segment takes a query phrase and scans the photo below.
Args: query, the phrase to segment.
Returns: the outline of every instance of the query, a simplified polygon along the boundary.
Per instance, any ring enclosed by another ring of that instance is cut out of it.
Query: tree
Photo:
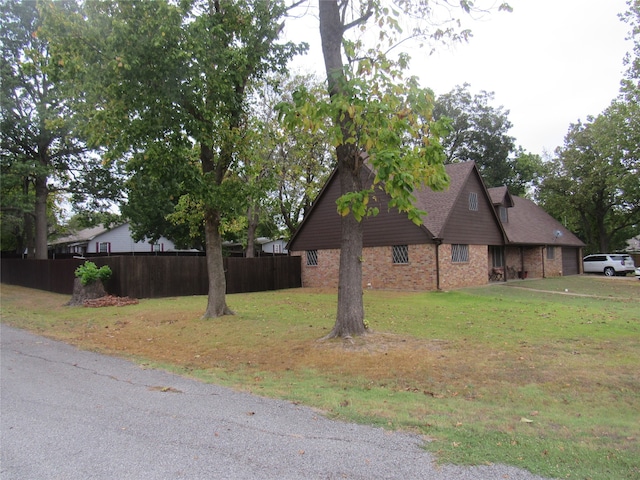
[[[277,182],[276,198],[279,215],[290,236],[296,231],[301,221],[311,208],[312,203],[332,171],[335,164],[331,151],[332,147],[329,141],[328,125],[317,124],[312,131],[305,129],[284,127],[278,123],[273,125],[277,147],[275,153],[275,171]],[[311,75],[297,75],[288,80],[282,78],[279,84],[279,90],[275,91],[268,107],[272,112],[282,102],[293,102],[293,93],[302,88],[315,98],[314,103],[327,100],[327,91],[323,82]]]
[[[482,91],[478,94],[472,95],[469,90],[469,84],[464,84],[437,98],[434,113],[435,118],[451,118],[451,129],[443,141],[448,163],[474,161],[478,167],[487,186],[492,187],[511,184],[515,177],[514,165],[511,158],[515,150],[514,138],[507,134],[512,125],[508,118],[509,111],[499,107],[493,107],[489,104],[494,98],[494,93]]]
[[[629,117],[628,105],[614,101],[610,107],[597,117],[589,117],[587,123],[572,124],[566,137],[564,146],[556,151],[557,158],[552,161],[550,174],[543,181],[539,195],[545,208],[585,240],[588,252],[605,252],[623,248],[626,240],[636,234],[640,220],[640,159],[632,153],[640,141],[640,132],[629,129],[633,121]]]
[[[513,172],[511,176],[505,183],[512,194],[520,196],[534,196],[536,190],[540,183],[548,174],[548,169],[540,155],[528,153],[521,148],[519,148],[514,157],[510,162]]]
[[[2,211],[3,223],[9,223],[18,239],[16,245],[18,249],[28,246],[29,255],[39,259],[47,259],[47,240],[50,221],[55,203],[63,198],[62,192],[72,193],[71,201],[78,204],[90,201],[93,209],[102,197],[109,203],[118,197],[117,182],[113,181],[112,171],[102,166],[97,156],[89,154],[89,149],[77,129],[78,120],[66,100],[56,75],[58,66],[51,58],[49,42],[41,36],[42,18],[34,2],[22,2],[11,0],[4,3],[0,26],[0,41],[2,45],[0,109],[1,134],[0,141],[0,157],[3,181],[3,198]],[[74,2],[60,2],[61,8],[74,9]]]
[[[232,313],[225,300],[226,287],[222,254],[222,235],[225,223],[229,223],[244,204],[243,184],[238,174],[248,146],[245,136],[247,124],[247,100],[251,83],[273,70],[283,70],[288,60],[298,49],[292,45],[277,43],[285,8],[281,1],[243,0],[220,2],[216,0],[185,0],[177,3],[166,0],[150,0],[143,2],[117,1],[112,2],[86,1],[83,15],[60,15],[53,4],[50,32],[60,46],[59,59],[65,66],[67,74],[75,78],[78,86],[75,97],[93,113],[91,127],[92,138],[107,146],[111,157],[146,154],[160,141],[165,147],[157,153],[182,172],[194,169],[191,155],[184,155],[185,150],[196,149],[198,176],[179,200],[182,217],[199,218],[205,231],[207,267],[209,276],[208,304],[204,317],[215,317]],[[151,168],[163,168],[164,162],[156,162]]]
[[[376,208],[367,205],[377,189],[383,189],[390,196],[389,208],[396,208],[417,224],[421,223],[421,212],[413,206],[413,190],[422,185],[437,189],[445,188],[449,180],[443,166],[444,156],[439,140],[445,131],[445,122],[433,120],[433,92],[419,86],[416,78],[405,79],[402,74],[408,63],[408,56],[401,54],[393,58],[384,51],[395,42],[401,29],[399,18],[402,12],[405,19],[430,19],[433,14],[431,2],[402,2],[398,8],[387,8],[382,2],[370,1],[327,0],[319,2],[319,25],[329,98],[329,102],[319,102],[302,88],[294,97],[296,109],[284,111],[286,118],[312,131],[331,120],[328,136],[335,148],[337,171],[342,195],[338,201],[337,210],[341,217],[342,234],[339,271],[338,305],[335,325],[328,337],[341,337],[360,334],[365,332],[362,281],[362,221],[366,216],[377,214]],[[433,24],[415,26],[412,30],[415,36],[437,38],[466,38],[468,31],[457,32],[453,29],[430,28]],[[363,38],[347,38],[347,33],[356,31],[379,39],[379,43],[366,50]],[[373,188],[365,187],[362,173],[366,161],[376,174]],[[465,11],[471,10],[471,3],[465,1],[460,4]]]
[[[543,181],[538,195],[550,213],[567,224],[587,242],[587,252],[605,252],[624,248],[626,240],[640,233],[640,138],[640,0],[628,0],[629,10],[620,16],[631,26],[630,37],[633,42],[633,50],[625,59],[627,69],[622,80],[620,94],[605,111],[596,117],[589,117],[586,123],[579,122],[570,126],[564,145],[556,151],[556,157],[551,164],[551,172]]]

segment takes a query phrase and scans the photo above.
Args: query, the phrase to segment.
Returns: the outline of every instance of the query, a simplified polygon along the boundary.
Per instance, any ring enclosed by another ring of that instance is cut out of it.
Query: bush
[[[112,276],[112,272],[109,266],[105,265],[98,269],[95,263],[87,260],[83,265],[79,266],[75,271],[75,276],[80,279],[82,285],[89,285],[97,280],[106,281]]]

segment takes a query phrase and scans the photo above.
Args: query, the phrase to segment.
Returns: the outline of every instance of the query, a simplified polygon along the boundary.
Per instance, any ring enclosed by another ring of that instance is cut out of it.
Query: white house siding
[[[108,253],[148,253],[154,251],[154,246],[147,241],[134,242],[128,224],[125,224],[98,235],[88,242],[87,253],[100,253],[99,245],[106,242],[109,246]],[[158,247],[155,251],[175,251],[175,244],[163,236],[156,242]]]

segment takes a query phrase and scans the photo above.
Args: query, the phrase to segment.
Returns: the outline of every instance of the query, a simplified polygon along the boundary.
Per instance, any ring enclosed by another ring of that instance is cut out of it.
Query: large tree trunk
[[[35,180],[35,192],[36,196],[35,201],[35,258],[40,260],[48,258],[48,250],[47,239],[48,235],[47,220],[47,202],[48,196],[47,177],[37,176]]]
[[[363,245],[362,226],[350,212],[341,222],[341,246],[340,257],[337,313],[335,325],[328,337],[344,337],[365,333],[362,282],[362,251]],[[334,0],[320,0],[319,5],[320,33],[330,96],[342,95],[345,81],[341,51],[344,28],[341,21],[338,3]],[[336,149],[338,169],[342,195],[362,189],[360,177],[361,163],[358,152],[353,145],[339,145]],[[344,138],[348,138],[349,126],[347,122],[352,122],[347,115],[344,119],[336,118],[335,122],[341,123]]]
[[[203,318],[213,318],[233,314],[226,304],[226,283],[222,252],[222,237],[220,233],[220,216],[219,212],[213,211],[208,211],[205,216],[206,257],[208,277],[208,299],[206,312],[204,313]]]
[[[255,236],[259,221],[259,216],[257,212],[257,209],[252,206],[249,206],[247,212],[248,223],[247,234],[247,246],[245,254],[246,258],[251,258],[255,257]]]
[[[328,338],[358,335],[365,333],[362,281],[362,266],[363,232],[362,223],[356,220],[352,213],[341,219],[341,243],[339,271],[338,300],[336,322]],[[342,161],[338,174],[340,181],[342,194],[360,190],[361,186],[360,176],[347,166],[347,162]]]

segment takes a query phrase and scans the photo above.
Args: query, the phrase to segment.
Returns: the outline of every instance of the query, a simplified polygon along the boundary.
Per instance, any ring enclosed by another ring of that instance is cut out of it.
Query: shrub
[[[110,267],[106,265],[101,267],[98,269],[95,263],[87,260],[83,265],[79,266],[75,271],[75,276],[80,279],[82,285],[89,285],[97,280],[106,281],[111,277],[112,273]]]

